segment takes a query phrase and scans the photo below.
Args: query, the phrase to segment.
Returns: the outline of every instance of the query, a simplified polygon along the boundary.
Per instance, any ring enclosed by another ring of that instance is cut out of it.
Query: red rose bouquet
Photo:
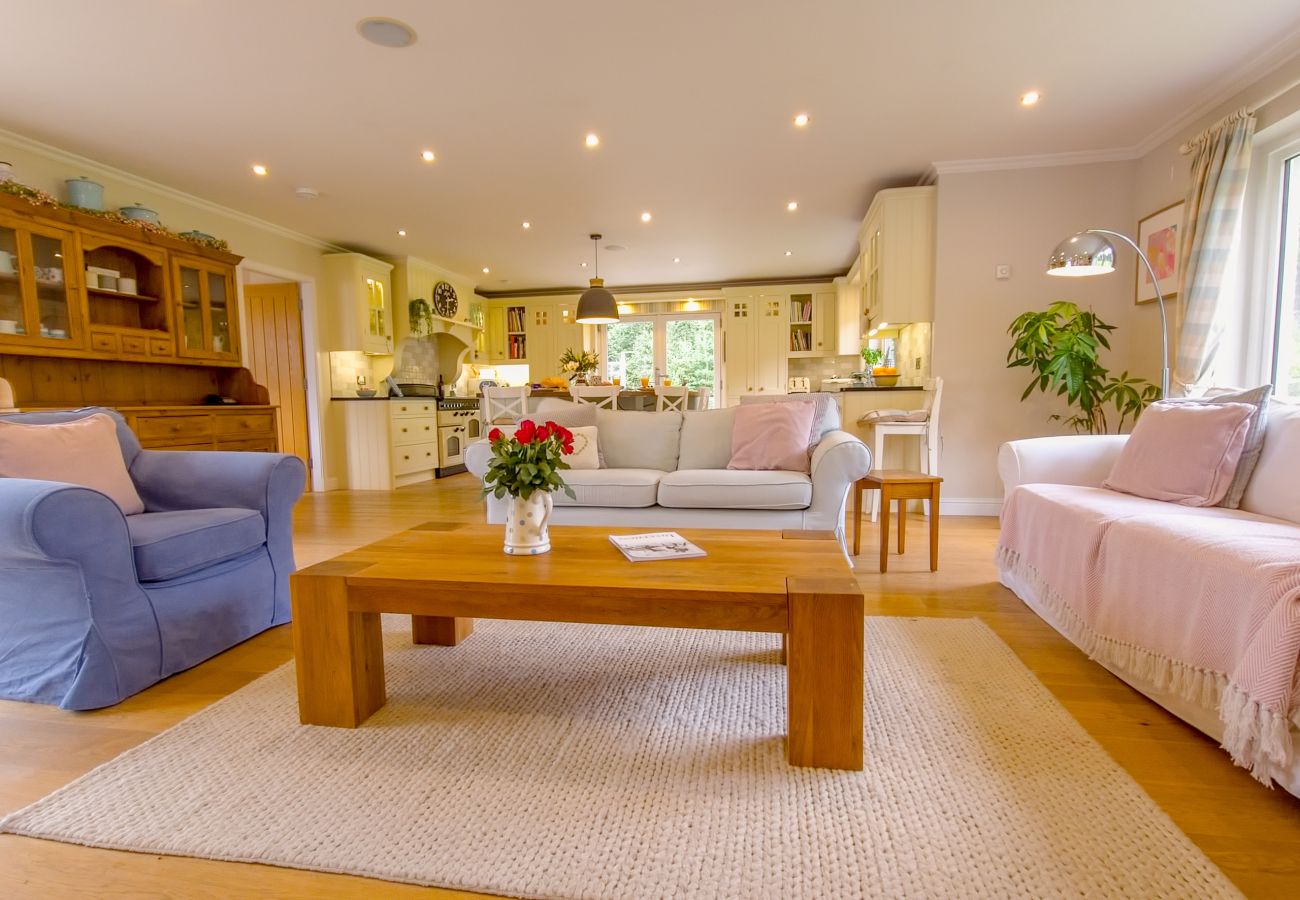
[[[549,492],[562,488],[571,499],[576,495],[559,474],[570,465],[563,459],[574,452],[573,435],[569,430],[551,421],[539,426],[532,420],[524,419],[510,437],[499,428],[493,428],[488,435],[493,455],[484,477],[484,493],[500,498],[508,495],[526,500],[536,491]]]

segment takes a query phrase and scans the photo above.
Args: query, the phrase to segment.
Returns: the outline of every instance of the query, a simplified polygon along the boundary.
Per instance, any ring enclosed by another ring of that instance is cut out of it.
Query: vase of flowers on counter
[[[564,458],[574,452],[573,434],[567,429],[551,421],[539,426],[532,420],[524,419],[510,436],[498,428],[493,428],[488,435],[493,455],[484,476],[484,495],[490,494],[499,499],[509,497],[503,549],[507,555],[537,555],[550,551],[548,524],[553,507],[552,491],[563,490],[571,498],[575,497],[573,490],[564,482],[560,472],[570,467]]]
[[[586,351],[569,348],[564,351],[560,359],[561,369],[570,381],[583,384],[587,383],[599,366],[598,355]]]

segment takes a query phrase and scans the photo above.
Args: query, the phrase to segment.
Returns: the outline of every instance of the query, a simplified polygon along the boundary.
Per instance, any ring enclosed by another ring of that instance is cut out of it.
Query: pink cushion
[[[793,402],[743,404],[737,407],[732,434],[732,456],[726,468],[736,470],[781,470],[808,473],[810,468],[809,445],[811,425],[815,414],[815,405],[810,402]]]
[[[126,469],[113,420],[107,415],[97,413],[78,420],[54,424],[32,424],[0,421],[0,477],[6,477],[60,482],[84,486],[105,494],[117,504],[125,515],[143,513],[144,505]]]
[[[1207,404],[1180,402],[1176,404],[1154,404],[1143,413],[1102,487],[1151,499],[1196,507],[1215,506],[1225,497],[1242,456],[1255,407],[1244,403]]]

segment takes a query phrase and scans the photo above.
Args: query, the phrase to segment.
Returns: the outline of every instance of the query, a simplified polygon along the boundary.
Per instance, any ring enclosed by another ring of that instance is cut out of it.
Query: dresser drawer
[[[389,400],[390,415],[394,418],[418,416],[436,416],[436,400]]]
[[[150,356],[165,357],[171,357],[175,356],[174,344],[170,339],[162,338],[150,338],[148,344],[148,351]]]
[[[395,475],[403,475],[436,468],[438,464],[438,450],[436,441],[394,447],[392,453],[393,471]]]
[[[143,355],[148,352],[148,339],[138,335],[122,335],[120,340],[121,350],[124,354],[136,354]]]
[[[99,352],[119,353],[121,348],[119,337],[116,333],[95,331],[91,330],[90,335],[91,350]]]
[[[390,427],[393,445],[398,446],[436,440],[437,434],[436,418],[424,416],[419,417],[394,418],[391,422]]]
[[[247,438],[233,437],[218,437],[216,450],[264,452],[277,452],[276,439],[272,437],[251,437]]]
[[[231,414],[216,414],[215,419],[215,433],[220,436],[259,435],[270,434],[275,431],[275,419],[273,413],[263,413]]]
[[[183,438],[192,438],[211,437],[213,433],[212,417],[208,415],[179,415],[177,416],[138,416],[135,420],[136,433],[142,442]]]

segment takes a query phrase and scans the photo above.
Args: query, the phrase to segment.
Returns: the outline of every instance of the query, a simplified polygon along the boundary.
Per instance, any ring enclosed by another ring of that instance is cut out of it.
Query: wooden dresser
[[[274,452],[278,450],[276,407],[264,405],[231,406],[117,407],[145,448],[173,450],[221,450]]]

